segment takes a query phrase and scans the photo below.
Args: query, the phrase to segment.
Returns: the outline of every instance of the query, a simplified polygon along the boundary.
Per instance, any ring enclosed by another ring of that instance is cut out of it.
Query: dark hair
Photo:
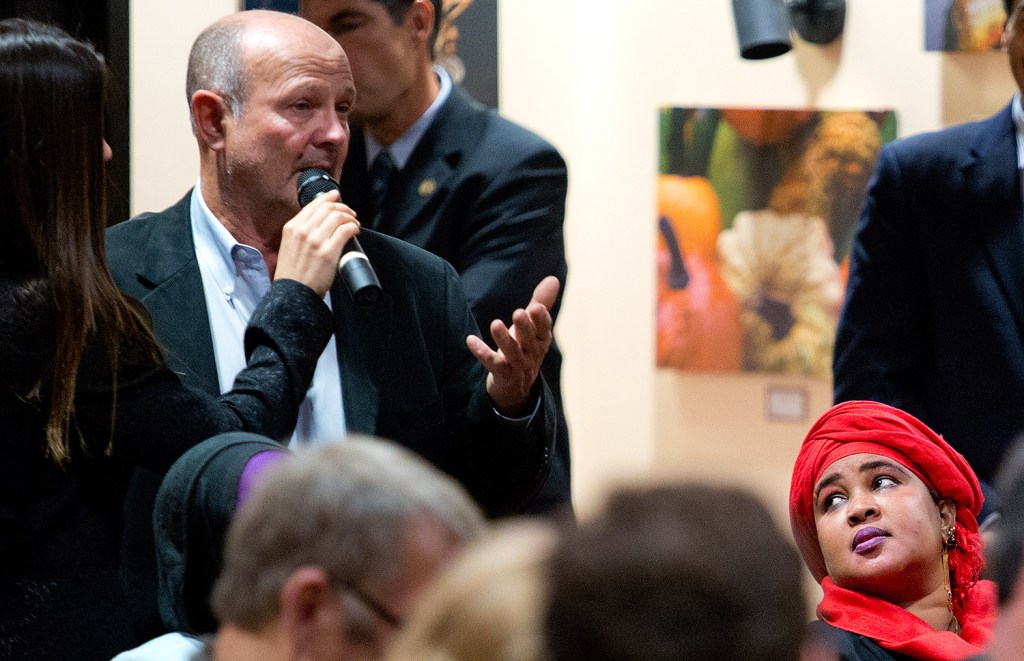
[[[1007,19],[1011,16],[1015,5],[1019,0],[1003,0],[1004,7]]]
[[[1024,549],[1024,436],[1017,439],[1004,456],[996,476],[996,487],[1000,501],[1000,514],[991,543],[986,550],[989,572],[999,587],[999,602],[1005,604],[1009,598],[1021,568]]]
[[[413,0],[373,0],[385,7],[396,25],[401,23],[404,19],[408,10],[413,5]],[[441,25],[444,21],[444,15],[443,0],[430,0],[434,10],[434,26],[428,44],[430,56],[433,58],[436,41]]]
[[[684,658],[698,660],[788,661],[798,659],[806,618],[801,588],[802,565],[798,556],[762,504],[750,494],[734,489],[695,484],[621,491],[613,496],[603,513],[564,538],[552,556],[550,571],[551,600],[547,620],[547,635],[552,661],[658,661]]]
[[[0,104],[0,219],[5,233],[0,245],[0,273],[16,282],[44,279],[54,313],[55,345],[50,373],[40,374],[30,397],[50,401],[45,431],[47,454],[60,464],[69,459],[77,373],[90,333],[103,336],[115,381],[119,345],[134,340],[156,357],[157,352],[152,335],[140,312],[119,293],[107,268],[104,235],[106,224],[103,142],[107,73],[103,57],[93,48],[55,27],[24,19],[0,20]]]

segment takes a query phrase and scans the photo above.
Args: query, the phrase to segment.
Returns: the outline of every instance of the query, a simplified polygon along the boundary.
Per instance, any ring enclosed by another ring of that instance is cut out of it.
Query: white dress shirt
[[[253,247],[240,244],[208,209],[198,181],[191,196],[191,223],[194,243],[203,285],[212,338],[220,389],[222,393],[230,390],[236,375],[246,366],[243,339],[248,322],[258,303],[269,290],[271,282],[268,269],[261,253]],[[311,385],[300,407],[297,424],[289,447],[303,444],[341,440],[345,434],[339,363],[335,339],[333,333],[316,366]],[[329,292],[324,300],[330,308],[331,302]]]

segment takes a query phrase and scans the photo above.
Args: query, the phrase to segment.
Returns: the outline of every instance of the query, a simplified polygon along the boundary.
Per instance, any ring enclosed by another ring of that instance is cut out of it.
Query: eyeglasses
[[[395,628],[401,628],[403,624],[403,619],[395,614],[389,609],[368,594],[354,583],[348,581],[342,585],[367,606],[373,613],[386,623]]]

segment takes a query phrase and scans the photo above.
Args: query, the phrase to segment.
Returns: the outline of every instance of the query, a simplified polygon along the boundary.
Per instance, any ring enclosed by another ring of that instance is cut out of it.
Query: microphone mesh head
[[[339,186],[330,176],[328,172],[320,168],[309,168],[302,171],[298,180],[297,187],[298,199],[300,206],[305,206],[318,196],[333,190],[338,190]]]

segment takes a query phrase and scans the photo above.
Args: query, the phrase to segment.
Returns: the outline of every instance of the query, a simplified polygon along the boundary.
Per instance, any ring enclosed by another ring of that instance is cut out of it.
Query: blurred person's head
[[[123,343],[139,342],[157,360],[151,334],[139,311],[120,295],[107,269],[104,236],[107,221],[104,162],[110,158],[110,149],[104,139],[104,116],[108,73],[103,57],[91,46],[55,27],[24,19],[0,20],[0,211],[4,239],[0,243],[0,275],[14,282],[20,308],[41,304],[39,315],[52,315],[53,352],[17,395],[47,411],[46,452],[57,463],[65,463],[73,453],[84,450],[72,423],[78,370],[88,337],[99,329],[113,366]]]
[[[681,658],[727,660],[796,660],[799,656],[806,616],[801,588],[801,568],[798,556],[763,505],[756,498],[741,490],[700,484],[620,491],[612,496],[603,512],[571,533],[555,549],[550,565],[551,601],[547,617],[547,632],[552,661],[657,661]]]
[[[1024,550],[1024,437],[1017,440],[1007,452],[1000,466],[995,485],[1001,501],[1001,514],[990,543],[986,550],[986,555],[991,576],[998,585],[1000,603],[1005,605],[1020,574],[1022,554]]]
[[[212,604],[221,625],[214,649],[217,660],[242,658],[347,660],[379,658],[386,644],[407,618],[415,597],[464,544],[479,535],[484,525],[482,514],[460,485],[407,450],[388,442],[350,437],[345,442],[299,452],[270,468],[236,515],[230,528],[224,554],[224,569],[215,586]]]
[[[991,543],[985,550],[992,576],[998,584],[1000,612],[992,643],[986,650],[987,657],[994,661],[1018,661],[1024,646],[1024,574],[1021,570],[1021,562],[1024,551],[1024,437],[1020,437],[1008,450],[996,475],[996,487],[1002,502],[1002,516],[994,527]]]
[[[1024,0],[1004,0],[1007,17],[1001,42],[1007,53],[1012,73],[1019,89],[1024,90],[1024,12],[1021,7]]]
[[[431,584],[412,611],[404,629],[395,639],[387,657],[388,661],[542,661],[547,660],[542,623],[547,605],[546,567],[549,554],[556,540],[556,531],[550,525],[536,521],[522,521],[505,524],[495,529],[471,547]]]

